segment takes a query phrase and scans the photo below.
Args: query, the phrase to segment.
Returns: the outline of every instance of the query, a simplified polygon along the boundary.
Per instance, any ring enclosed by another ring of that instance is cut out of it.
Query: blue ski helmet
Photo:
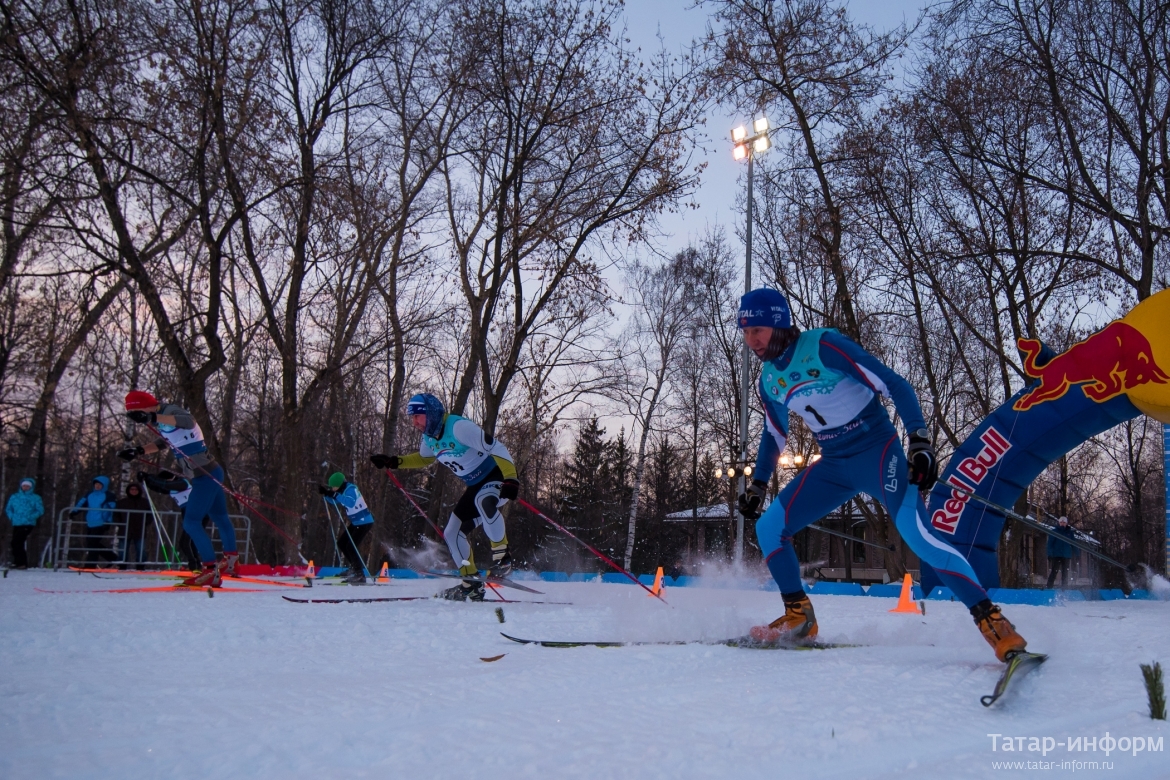
[[[791,327],[791,316],[787,300],[779,291],[769,288],[757,288],[741,296],[739,311],[737,315],[739,329],[757,326],[785,329]]]
[[[426,414],[426,422],[425,435],[436,438],[441,434],[445,410],[441,401],[434,395],[427,393],[413,395],[407,405],[407,414],[411,416],[421,414]]]

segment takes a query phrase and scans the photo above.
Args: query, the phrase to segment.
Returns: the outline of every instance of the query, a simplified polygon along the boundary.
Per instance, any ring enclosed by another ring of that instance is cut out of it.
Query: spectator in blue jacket
[[[104,476],[97,476],[93,482],[93,490],[79,500],[70,516],[74,518],[84,510],[87,530],[83,544],[88,551],[85,559],[86,563],[103,560],[107,562],[117,560],[117,554],[113,552],[107,538],[109,526],[113,519],[112,512],[117,503],[108,491],[110,480]]]
[[[1061,516],[1053,533],[1048,538],[1046,551],[1049,561],[1050,571],[1047,583],[1047,588],[1053,588],[1057,571],[1061,571],[1061,587],[1065,588],[1067,584],[1069,563],[1072,553],[1072,546],[1060,537],[1075,539],[1075,530],[1069,525],[1067,517]]]
[[[25,478],[20,482],[19,491],[10,496],[6,504],[5,512],[13,527],[13,534],[11,543],[12,561],[13,568],[27,569],[28,565],[26,546],[27,539],[34,529],[38,520],[45,513],[41,497],[35,493],[35,479]]]

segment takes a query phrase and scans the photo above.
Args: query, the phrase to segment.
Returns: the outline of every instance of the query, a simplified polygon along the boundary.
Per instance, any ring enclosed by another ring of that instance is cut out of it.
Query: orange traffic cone
[[[663,579],[664,575],[663,569],[660,565],[657,569],[654,582],[648,597],[659,597],[664,591]]]
[[[307,579],[312,579],[316,576],[315,571],[315,565],[313,560],[310,560],[305,575]]]
[[[381,569],[376,579],[377,583],[389,583],[388,566],[388,562],[384,561],[382,565]]]
[[[911,575],[906,573],[903,580],[901,592],[897,606],[888,611],[894,613],[908,613],[919,614],[919,609],[915,604],[912,597],[912,589],[913,585]]]

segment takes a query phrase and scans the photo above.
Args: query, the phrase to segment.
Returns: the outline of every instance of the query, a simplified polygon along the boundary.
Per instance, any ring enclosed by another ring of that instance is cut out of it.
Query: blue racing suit
[[[228,514],[223,483],[224,471],[213,459],[206,445],[201,429],[188,411],[176,405],[167,404],[160,407],[159,414],[174,416],[177,425],[158,424],[159,437],[154,444],[161,450],[169,447],[183,475],[191,483],[191,490],[184,507],[183,530],[192,538],[203,564],[215,563],[214,545],[203,526],[203,518],[210,517],[218,529],[222,548],[225,553],[237,553],[236,533]]]
[[[757,537],[766,562],[782,593],[793,594],[803,591],[798,561],[792,543],[794,534],[862,492],[882,502],[903,539],[919,558],[933,567],[953,593],[969,607],[988,598],[971,566],[955,549],[929,534],[924,524],[925,507],[918,491],[909,488],[907,459],[893,425],[878,396],[891,398],[908,431],[925,428],[922,411],[909,383],[854,342],[829,328],[803,332],[779,358],[764,363],[759,388],[766,421],[760,444],[753,480],[767,482],[786,443],[789,411],[798,414],[814,434],[821,449],[821,458],[806,468],[779,493],[756,523]]]

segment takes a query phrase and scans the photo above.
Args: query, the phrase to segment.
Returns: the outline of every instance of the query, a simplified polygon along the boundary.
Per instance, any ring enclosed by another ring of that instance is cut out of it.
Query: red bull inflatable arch
[[[931,532],[955,547],[968,558],[984,587],[1000,586],[997,550],[1005,515],[971,498],[970,492],[1000,506],[1011,507],[1028,486],[1049,464],[1088,439],[1142,413],[1170,425],[1170,289],[1146,299],[1127,314],[1058,355],[1034,338],[1018,340],[1026,372],[1034,380],[987,417],[954,453],[928,500]],[[934,571],[923,563],[921,578],[924,593],[941,583]]]

